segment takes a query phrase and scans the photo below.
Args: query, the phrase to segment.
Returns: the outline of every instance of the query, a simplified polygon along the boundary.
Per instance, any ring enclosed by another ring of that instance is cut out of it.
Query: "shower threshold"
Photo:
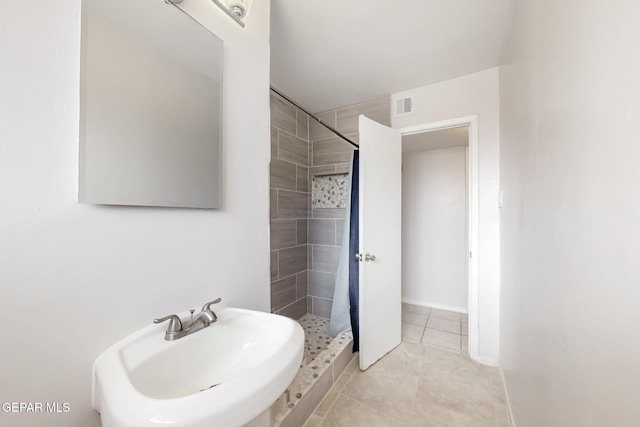
[[[286,391],[271,407],[271,427],[301,427],[330,388],[353,358],[352,347],[353,340],[351,331],[344,332],[331,339],[329,335],[329,319],[307,314],[298,320],[305,332],[305,349],[302,364],[296,376]]]

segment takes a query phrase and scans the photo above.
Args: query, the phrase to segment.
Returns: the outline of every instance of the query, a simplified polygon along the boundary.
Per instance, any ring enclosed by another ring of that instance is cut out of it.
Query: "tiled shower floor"
[[[307,365],[313,360],[323,351],[327,349],[332,339],[329,335],[329,321],[328,319],[310,314],[307,314],[298,320],[305,332],[305,357],[304,364]]]
[[[300,427],[327,390],[347,365],[352,358],[351,348],[353,339],[351,331],[342,332],[332,339],[329,335],[329,319],[309,314],[306,314],[298,320],[305,332],[305,340],[304,359],[296,376],[286,391],[274,404],[271,409],[271,427],[290,426]]]

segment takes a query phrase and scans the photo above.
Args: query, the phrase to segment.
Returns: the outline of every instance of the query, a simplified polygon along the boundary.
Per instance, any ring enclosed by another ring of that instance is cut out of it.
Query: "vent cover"
[[[413,113],[413,101],[411,97],[397,99],[395,103],[395,115],[397,116],[409,114]]]

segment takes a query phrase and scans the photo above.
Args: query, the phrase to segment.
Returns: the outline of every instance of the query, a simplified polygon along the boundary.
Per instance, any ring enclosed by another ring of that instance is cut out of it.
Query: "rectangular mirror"
[[[81,53],[79,190],[79,202],[95,204],[205,208],[220,208],[221,146],[222,41],[175,6],[162,0],[82,0],[82,30]]]

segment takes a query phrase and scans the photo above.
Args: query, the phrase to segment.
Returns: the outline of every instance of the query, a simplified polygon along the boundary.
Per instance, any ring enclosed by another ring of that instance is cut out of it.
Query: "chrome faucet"
[[[211,309],[211,305],[221,302],[221,298],[216,299],[216,300],[206,303],[200,311],[185,329],[178,315],[172,314],[162,318],[156,319],[153,322],[157,324],[169,320],[169,324],[165,336],[165,340],[172,341],[183,337],[209,326],[213,323],[217,321],[217,316]]]

